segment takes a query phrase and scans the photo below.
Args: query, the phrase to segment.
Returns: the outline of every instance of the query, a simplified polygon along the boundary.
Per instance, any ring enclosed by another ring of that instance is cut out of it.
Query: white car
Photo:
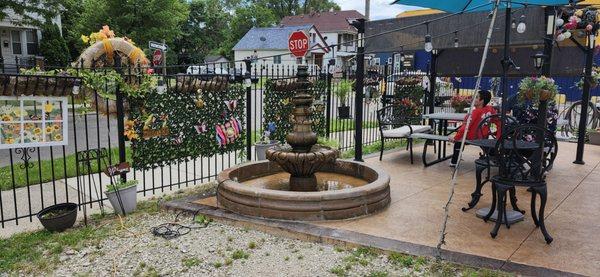
[[[204,65],[200,66],[196,65],[188,66],[188,67],[186,71],[186,74],[190,74],[194,75],[205,74],[210,75],[214,74],[221,75],[227,75],[229,74],[227,70],[226,69],[217,67],[217,68],[208,67]]]

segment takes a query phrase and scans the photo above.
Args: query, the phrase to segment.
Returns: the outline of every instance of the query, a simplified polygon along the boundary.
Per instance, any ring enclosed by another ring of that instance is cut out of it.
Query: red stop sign
[[[152,61],[153,65],[157,66],[161,64],[162,62],[163,54],[162,56],[162,51],[160,49],[156,49],[153,53],[153,59]]]
[[[295,56],[297,57],[301,57],[305,56],[309,49],[309,38],[305,32],[303,31],[294,31],[290,36],[288,42],[288,48],[291,53]]]

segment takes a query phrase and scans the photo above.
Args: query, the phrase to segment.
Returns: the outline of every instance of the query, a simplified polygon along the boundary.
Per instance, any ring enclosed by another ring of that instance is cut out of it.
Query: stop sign
[[[309,38],[305,32],[303,31],[294,31],[290,36],[288,42],[288,48],[289,50],[294,56],[299,57],[304,57],[308,51],[309,49]]]
[[[162,62],[163,54],[162,56],[162,51],[160,49],[156,49],[153,53],[153,59],[152,61],[153,65],[157,66],[161,64]]]

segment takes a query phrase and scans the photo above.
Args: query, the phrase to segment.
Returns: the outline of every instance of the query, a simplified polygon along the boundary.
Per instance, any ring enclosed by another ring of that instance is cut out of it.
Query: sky
[[[389,5],[394,0],[371,0],[371,20],[377,20],[381,19],[394,18],[397,14],[410,9],[415,9],[414,7],[410,7],[401,5]],[[356,10],[363,14],[365,10],[365,0],[334,0],[341,8],[343,10]]]

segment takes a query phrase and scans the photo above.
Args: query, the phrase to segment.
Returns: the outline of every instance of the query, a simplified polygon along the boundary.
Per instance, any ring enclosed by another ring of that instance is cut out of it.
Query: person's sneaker
[[[454,163],[450,162],[449,165],[449,167],[456,167],[456,163]]]

